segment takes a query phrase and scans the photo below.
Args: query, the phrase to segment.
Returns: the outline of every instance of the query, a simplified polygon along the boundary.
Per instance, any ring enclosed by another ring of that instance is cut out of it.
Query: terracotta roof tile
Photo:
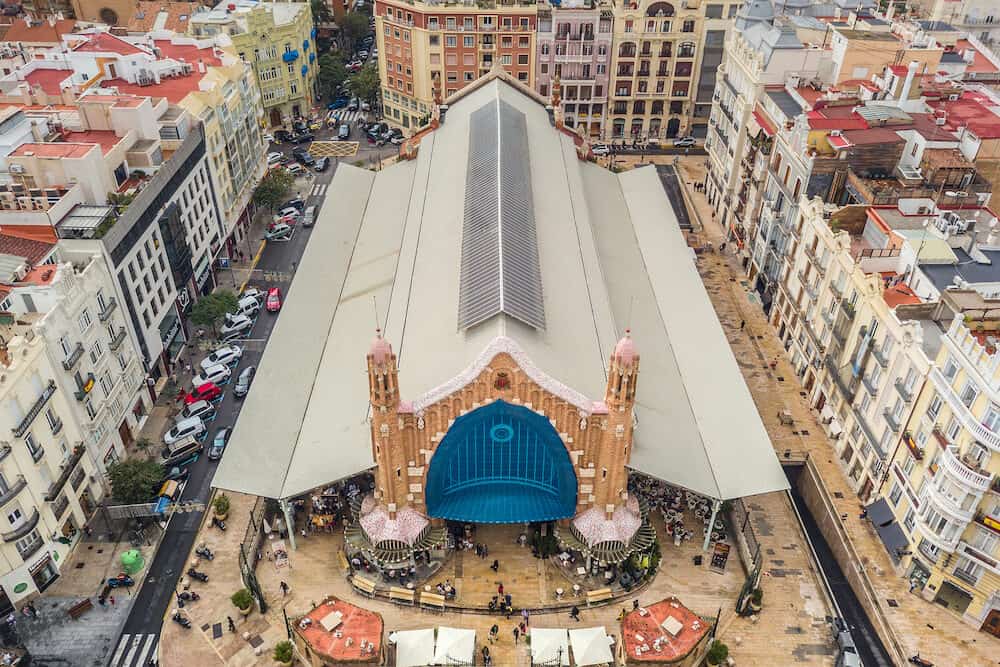
[[[164,29],[183,34],[187,32],[188,19],[202,4],[195,2],[185,2],[140,0],[137,4],[137,8],[127,28],[130,33],[143,33]],[[162,24],[158,23],[162,12]]]
[[[29,264],[34,265],[46,258],[51,252],[55,245],[54,241],[48,242],[25,238],[9,233],[17,228],[3,227],[0,230],[0,253],[26,258]]]
[[[35,25],[29,27],[24,20],[17,19],[9,26],[4,37],[5,41],[15,42],[59,44],[62,35],[73,31],[76,21],[72,19],[57,20],[54,26],[47,21],[43,21]]]

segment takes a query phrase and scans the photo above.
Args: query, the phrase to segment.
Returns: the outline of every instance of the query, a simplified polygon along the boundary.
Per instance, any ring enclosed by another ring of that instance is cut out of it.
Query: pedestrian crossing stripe
[[[158,638],[157,634],[123,634],[120,638],[114,654],[109,663],[109,667],[145,667],[151,657],[155,657]]]
[[[366,113],[359,110],[357,111],[337,111],[332,114],[332,118],[337,122],[353,122],[365,117]]]
[[[313,187],[312,194],[314,196],[323,196],[328,188],[328,184],[317,184]]]

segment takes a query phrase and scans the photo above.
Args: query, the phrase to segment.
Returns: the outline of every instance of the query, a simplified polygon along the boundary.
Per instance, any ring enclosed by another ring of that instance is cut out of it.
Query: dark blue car
[[[335,99],[327,106],[328,110],[332,110],[341,109],[345,107],[349,104],[349,97],[343,96]]]

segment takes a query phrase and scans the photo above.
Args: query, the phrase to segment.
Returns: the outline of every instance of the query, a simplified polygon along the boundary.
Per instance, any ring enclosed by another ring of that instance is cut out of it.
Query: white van
[[[192,417],[181,421],[163,435],[164,444],[169,447],[186,437],[190,437],[201,438],[206,432],[206,428],[202,420],[197,417]]]

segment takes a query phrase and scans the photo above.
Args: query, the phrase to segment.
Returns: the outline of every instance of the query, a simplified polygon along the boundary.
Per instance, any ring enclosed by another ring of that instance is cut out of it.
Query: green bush
[[[754,605],[760,606],[762,602],[763,592],[761,588],[756,588],[751,592],[750,599]]]
[[[281,663],[288,663],[292,661],[293,655],[293,644],[289,641],[285,640],[276,644],[274,651],[274,660]]]
[[[231,597],[231,601],[239,610],[248,610],[253,604],[253,598],[249,590],[244,588],[235,592]]]
[[[220,494],[213,500],[213,507],[217,515],[226,515],[230,510],[231,505],[229,497],[224,494]]]
[[[728,647],[724,644],[718,641],[714,641],[709,650],[707,656],[708,663],[711,665],[718,665],[725,661],[728,656]]]

